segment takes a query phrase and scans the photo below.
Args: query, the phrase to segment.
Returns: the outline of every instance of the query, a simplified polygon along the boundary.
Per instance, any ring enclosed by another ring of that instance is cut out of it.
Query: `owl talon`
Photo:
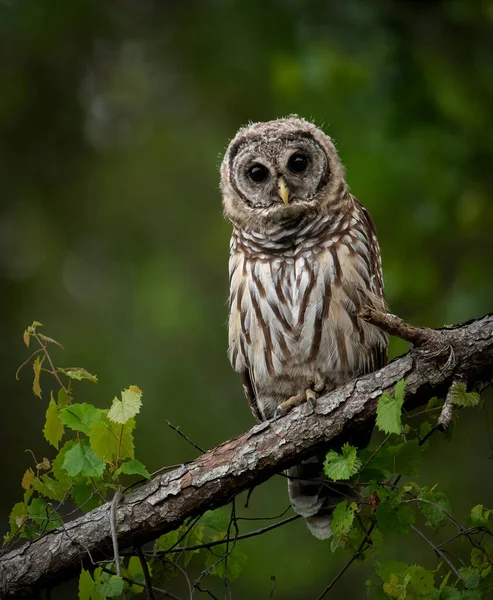
[[[274,419],[276,419],[284,416],[294,408],[304,403],[307,399],[305,393],[299,393],[291,397],[277,406],[274,415]]]
[[[314,389],[308,388],[305,393],[307,406],[308,406],[310,410],[310,414],[315,412],[315,403],[319,396],[320,395],[313,390]]]

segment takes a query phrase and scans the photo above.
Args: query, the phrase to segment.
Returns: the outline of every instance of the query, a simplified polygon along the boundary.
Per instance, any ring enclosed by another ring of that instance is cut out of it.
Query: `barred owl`
[[[242,375],[246,395],[253,413],[259,421],[279,416],[305,401],[316,401],[317,396],[362,374],[371,372],[386,364],[387,338],[382,331],[357,317],[366,304],[382,310],[384,306],[380,253],[373,222],[369,213],[348,191],[344,170],[332,140],[313,124],[295,116],[278,120],[251,124],[239,130],[227,149],[221,168],[221,185],[224,213],[233,225],[229,261],[230,283],[229,355],[233,368]],[[288,490],[293,509],[304,517],[311,532],[321,540],[330,536],[331,508],[349,492],[348,486],[322,480],[323,454],[319,453],[304,460],[288,470]],[[368,443],[371,431],[361,433],[360,445]]]

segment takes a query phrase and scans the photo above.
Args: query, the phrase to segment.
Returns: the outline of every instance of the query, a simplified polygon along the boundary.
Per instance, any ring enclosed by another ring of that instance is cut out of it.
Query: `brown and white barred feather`
[[[300,228],[295,225],[291,230],[281,226],[276,234],[264,235],[235,228],[231,239],[229,347],[230,359],[234,369],[242,374],[246,394],[255,417],[259,420],[270,419],[281,402],[323,380],[326,392],[356,376],[373,371],[384,365],[386,360],[387,338],[382,331],[356,317],[365,304],[380,308],[384,306],[380,253],[373,223],[369,214],[356,199],[346,192],[345,211],[335,218],[320,214]],[[321,479],[323,456],[315,456],[288,470],[290,498],[294,509],[305,517],[312,533],[321,538],[330,536],[330,513],[323,514],[326,503],[335,504],[349,490],[345,485],[331,484],[332,489]]]
[[[369,214],[347,190],[344,169],[331,138],[314,125],[296,116],[263,123],[253,123],[240,130],[230,144],[221,166],[221,185],[224,213],[234,226],[231,242],[230,281],[229,355],[233,368],[243,376],[244,390],[257,420],[272,419],[278,406],[291,397],[301,395],[309,388],[328,391],[352,378],[379,368],[386,362],[387,338],[379,329],[359,319],[357,315],[366,304],[381,309],[384,305],[380,253],[373,223]],[[323,453],[302,461],[288,471],[288,489],[293,508],[305,517],[309,528],[319,538],[330,537],[331,507],[351,491],[347,485],[331,483],[321,477]],[[360,430],[352,443],[365,446],[372,432]]]

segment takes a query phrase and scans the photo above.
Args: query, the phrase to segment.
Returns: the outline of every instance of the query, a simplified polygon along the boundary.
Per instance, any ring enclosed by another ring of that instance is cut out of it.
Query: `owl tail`
[[[315,455],[288,469],[288,493],[294,511],[304,517],[309,530],[316,537],[320,539],[327,539],[332,535],[330,527],[332,519],[332,514],[336,504],[349,497],[354,499],[355,493],[350,486],[346,484],[330,482],[323,475],[323,455]]]

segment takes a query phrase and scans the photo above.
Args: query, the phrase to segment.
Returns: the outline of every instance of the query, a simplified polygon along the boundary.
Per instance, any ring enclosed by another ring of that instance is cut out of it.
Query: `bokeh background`
[[[24,450],[29,447],[40,458],[53,452],[41,436],[46,402],[32,396],[30,367],[15,381],[15,369],[27,357],[21,333],[35,319],[67,349],[53,352],[59,366],[82,365],[99,376],[100,384],[81,383],[77,398],[105,408],[121,389],[133,383],[144,389],[144,404],[136,432],[137,454],[150,470],[193,458],[197,453],[164,424],[167,418],[207,449],[238,434],[254,424],[238,380],[226,360],[227,264],[230,227],[221,217],[218,168],[223,151],[241,124],[297,113],[322,125],[337,143],[352,191],[374,215],[381,243],[387,296],[392,310],[413,323],[436,327],[480,316],[493,308],[493,215],[493,4],[492,0],[402,1],[390,0],[300,1],[222,0],[175,2],[144,0],[3,0],[0,10],[1,86],[0,103],[0,273],[1,289],[0,338],[2,492],[0,496],[0,531],[6,530],[9,508],[21,497],[20,478],[33,459]],[[291,600],[316,597],[347,558],[310,536],[301,521],[241,544],[249,558],[242,577],[232,585],[235,599],[268,598],[276,580],[274,597]],[[453,443],[433,438],[421,482],[436,483],[450,496],[456,518],[464,519],[472,504],[493,505],[492,447],[486,410],[462,414]],[[288,506],[284,480],[277,476],[254,493],[248,515],[268,517]],[[433,559],[429,548],[412,540],[388,542],[384,555],[412,563]],[[335,597],[364,598],[369,566],[357,565],[335,587]],[[392,356],[406,349],[402,343],[393,340]]]

